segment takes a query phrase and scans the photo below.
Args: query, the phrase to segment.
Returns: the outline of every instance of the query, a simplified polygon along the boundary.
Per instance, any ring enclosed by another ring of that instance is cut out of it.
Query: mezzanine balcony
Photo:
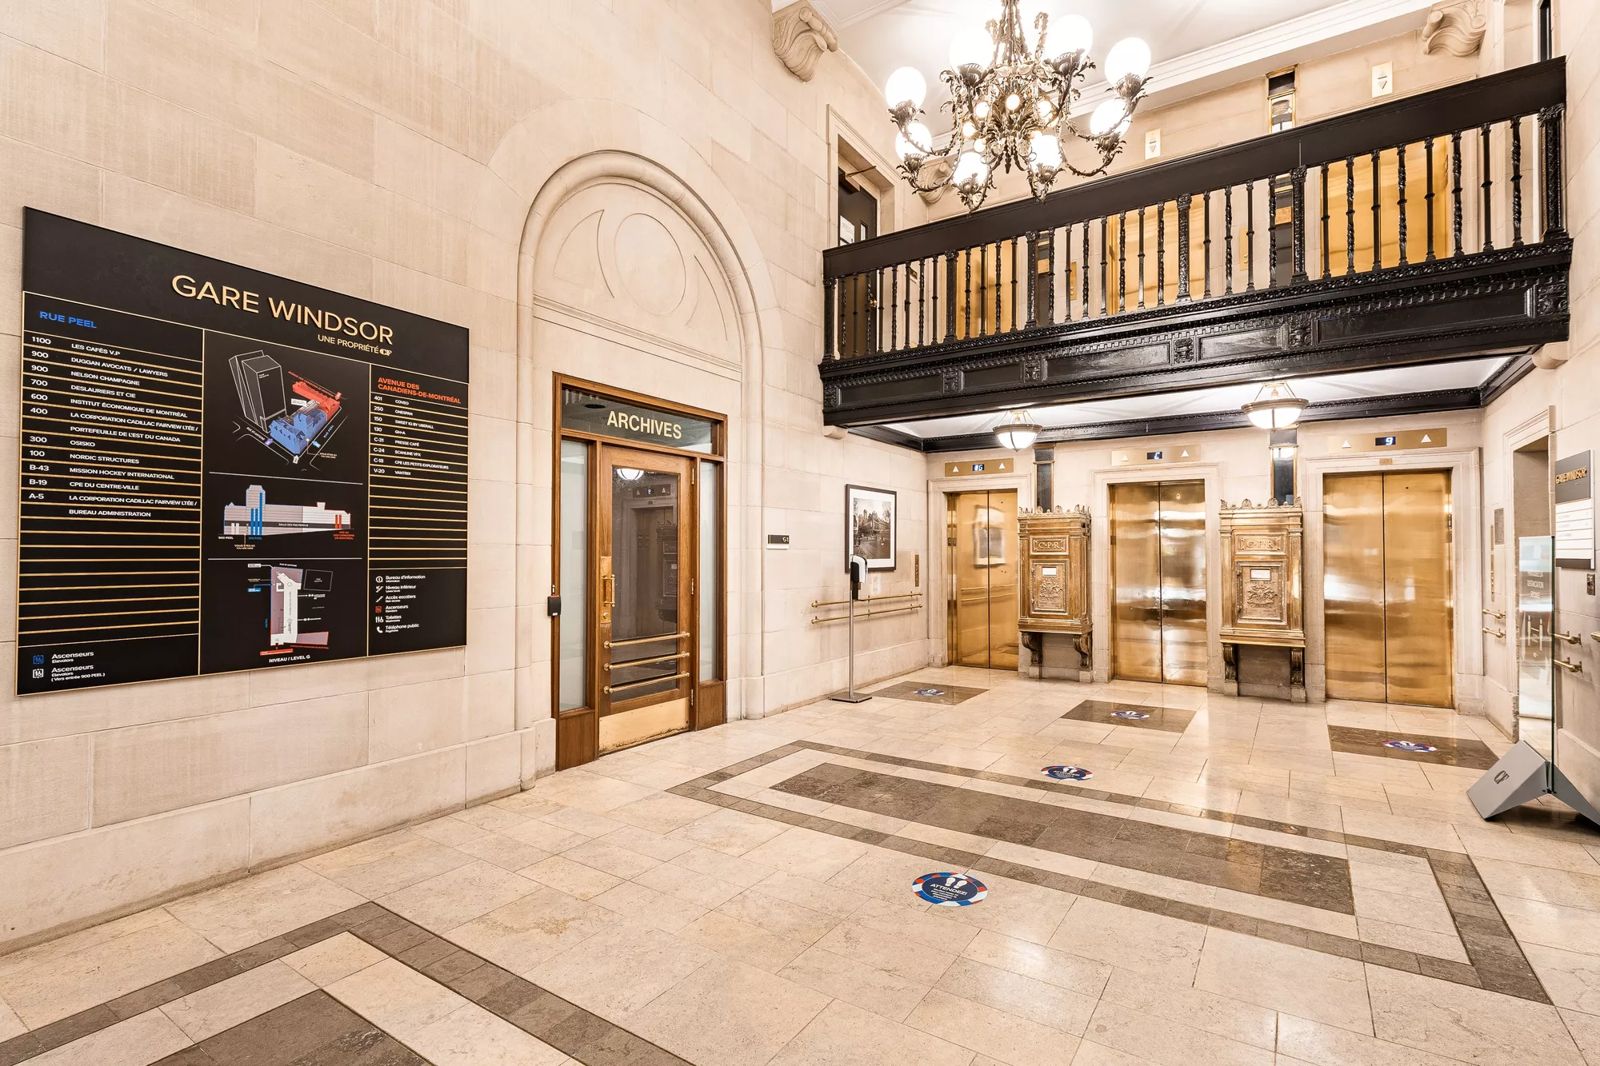
[[[824,256],[826,338],[821,366],[826,424],[853,427],[935,416],[1459,359],[1463,356],[1524,353],[1568,337],[1567,281],[1572,245],[1564,225],[1562,144],[1566,63],[1555,59],[1058,191],[1043,201],[1016,202],[830,250]]]

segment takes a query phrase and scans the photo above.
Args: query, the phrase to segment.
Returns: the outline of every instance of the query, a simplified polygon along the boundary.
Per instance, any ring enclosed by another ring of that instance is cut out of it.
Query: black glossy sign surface
[[[31,209],[25,217],[17,692],[33,693],[465,644],[466,633],[468,333],[463,328]]]

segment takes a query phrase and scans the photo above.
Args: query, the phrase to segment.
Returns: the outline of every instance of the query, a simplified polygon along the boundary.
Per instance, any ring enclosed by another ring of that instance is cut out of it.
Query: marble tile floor
[[[778,716],[670,738],[543,779],[533,789],[285,866],[0,957],[0,1063],[197,1066],[351,1064],[771,1064],[920,1063],[1112,1066],[1142,1063],[1399,1064],[1600,1063],[1600,832],[1549,801],[1484,824],[1464,797],[1479,770],[1363,744],[1419,736],[1447,752],[1506,749],[1488,721],[1425,709],[1366,704],[1289,705],[1141,684],[1081,685],[966,669],[926,669],[896,680],[864,705],[819,702]],[[941,869],[972,874],[990,891],[972,907],[931,906],[911,892],[916,876]],[[1149,708],[1160,729],[1103,714],[1105,706]],[[1093,775],[1082,782],[1045,778],[1048,764],[1075,764]],[[913,695],[921,687],[961,692],[960,703]]]

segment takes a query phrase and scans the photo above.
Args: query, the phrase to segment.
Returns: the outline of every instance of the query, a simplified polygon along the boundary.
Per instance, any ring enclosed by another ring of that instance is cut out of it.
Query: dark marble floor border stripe
[[[981,869],[994,875],[1327,953],[1548,1004],[1549,998],[1468,855],[1414,845],[1162,801],[1151,801],[1060,782],[1035,780],[806,741],[795,741],[673,787],[671,793],[766,818],[931,859],[950,869]],[[1463,963],[1162,897],[853,825],[710,790],[710,786],[739,776],[787,756],[807,750],[900,766],[1172,812],[1428,860],[1471,963]]]
[[[0,1043],[0,1066],[15,1066],[139,1014],[155,1009],[345,932],[588,1066],[689,1066],[683,1059],[370,901],[200,965]]]

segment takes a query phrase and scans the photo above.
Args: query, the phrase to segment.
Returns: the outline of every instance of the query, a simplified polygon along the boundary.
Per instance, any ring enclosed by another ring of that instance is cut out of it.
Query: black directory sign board
[[[468,333],[460,327],[31,209],[24,231],[21,390],[18,691],[23,694],[459,645],[466,639]]]

